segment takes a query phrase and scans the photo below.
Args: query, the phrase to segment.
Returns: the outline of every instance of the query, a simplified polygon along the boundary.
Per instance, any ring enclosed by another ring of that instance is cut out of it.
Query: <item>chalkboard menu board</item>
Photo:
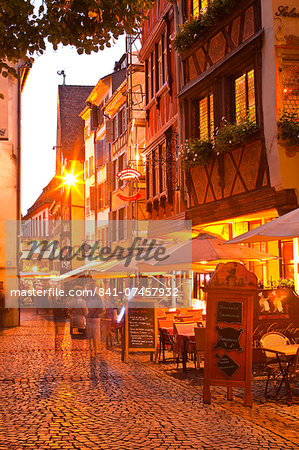
[[[242,306],[243,306],[241,302],[232,302],[218,301],[217,304],[217,322],[236,323],[242,323]]]
[[[155,335],[154,308],[146,308],[134,307],[136,308],[130,306],[128,310],[129,339],[129,348],[142,348],[155,349]]]
[[[126,306],[124,326],[122,353],[122,359],[126,362],[128,362],[129,353],[134,352],[149,352],[152,360],[155,355],[155,362],[157,361],[158,349],[158,328],[155,304],[155,300],[134,300],[136,299],[127,302]]]

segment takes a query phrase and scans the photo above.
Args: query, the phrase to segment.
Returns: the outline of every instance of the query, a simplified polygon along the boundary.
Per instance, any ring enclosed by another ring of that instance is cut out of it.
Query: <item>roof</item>
[[[54,200],[58,200],[60,197],[60,190],[58,189],[57,188],[59,184],[55,175],[50,181],[47,186],[44,187],[42,192],[30,208],[29,207],[26,214],[22,219],[22,220],[26,220],[33,216],[39,211],[37,211],[42,205],[47,206],[52,204]]]
[[[82,110],[84,109],[86,100],[95,86],[65,85],[58,85],[58,129],[60,128],[61,141],[59,143],[64,158],[73,159],[84,159],[84,150],[82,146],[84,142],[84,122],[79,116]]]

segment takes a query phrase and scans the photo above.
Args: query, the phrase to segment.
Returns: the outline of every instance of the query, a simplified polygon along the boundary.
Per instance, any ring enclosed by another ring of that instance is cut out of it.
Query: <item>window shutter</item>
[[[110,203],[110,193],[112,189],[111,185],[112,175],[112,162],[109,161],[106,165],[107,176],[106,189],[106,204],[109,205]]]
[[[106,163],[109,156],[108,148],[108,144],[106,142],[106,137],[104,137],[102,141],[103,141],[103,164],[105,164]]]
[[[96,105],[92,105],[91,109],[90,124],[91,130],[95,130],[97,128],[98,124],[98,109]]]
[[[95,186],[90,186],[90,210],[93,211],[95,210]]]
[[[106,120],[106,144],[111,144],[112,142],[112,120],[110,119],[108,120]]]
[[[97,168],[104,164],[103,151],[104,144],[103,140],[101,140],[96,142],[96,162]]]

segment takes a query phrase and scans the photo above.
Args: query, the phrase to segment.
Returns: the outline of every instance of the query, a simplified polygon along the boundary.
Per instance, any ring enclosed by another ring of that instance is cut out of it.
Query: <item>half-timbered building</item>
[[[286,2],[250,0],[214,2],[215,9],[210,8],[213,2],[179,1],[180,13],[183,27],[176,37],[174,44],[180,53],[182,74],[178,95],[182,122],[181,157],[184,169],[188,198],[186,218],[192,220],[194,230],[210,231],[229,239],[293,209],[298,206],[299,172],[299,162],[298,145],[289,146],[279,138],[280,130],[277,125],[283,113],[298,114],[298,66],[299,58],[298,35],[298,17],[294,1]],[[293,275],[290,271],[290,262],[293,258],[292,243],[276,243],[258,247],[284,257],[280,262],[251,263],[260,281],[267,282],[272,277],[276,279]]]

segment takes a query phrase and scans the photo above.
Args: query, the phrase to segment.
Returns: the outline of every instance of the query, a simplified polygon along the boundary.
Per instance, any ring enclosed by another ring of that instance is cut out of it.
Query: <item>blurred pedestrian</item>
[[[86,297],[87,301],[88,313],[86,319],[86,333],[89,339],[90,345],[90,352],[94,351],[95,356],[97,356],[100,350],[101,342],[101,328],[100,330],[101,317],[103,310],[103,303],[102,298],[98,295],[97,290],[97,286],[95,280],[93,280],[88,282],[86,286]]]
[[[83,287],[77,284],[74,288],[76,296],[71,298],[69,305],[70,309],[70,333],[73,334],[73,329],[76,328],[80,331],[86,330],[86,318],[88,311],[86,303],[80,292],[82,292]]]

